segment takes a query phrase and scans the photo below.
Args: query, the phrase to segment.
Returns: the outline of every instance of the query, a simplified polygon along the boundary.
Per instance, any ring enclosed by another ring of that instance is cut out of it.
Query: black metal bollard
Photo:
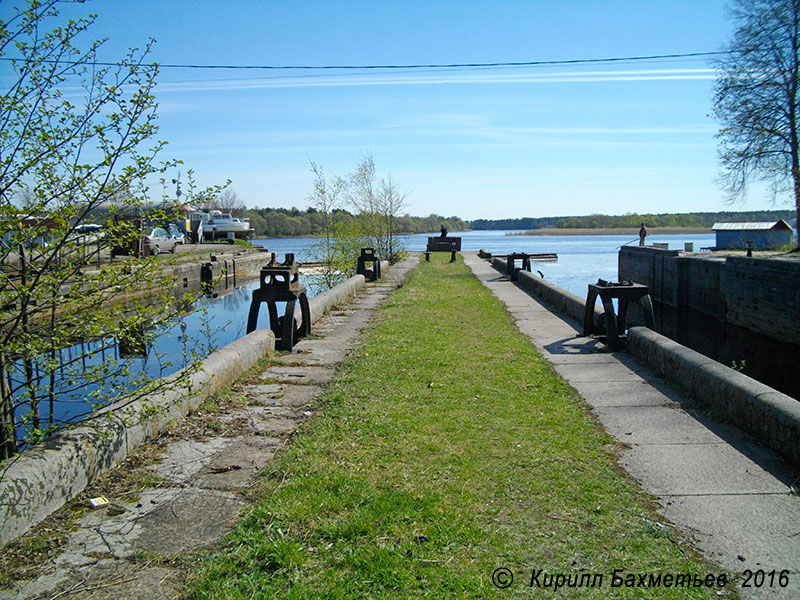
[[[531,273],[531,265],[530,254],[526,253],[511,253],[507,255],[506,264],[506,274],[510,277],[511,281],[518,281],[518,270],[524,270]],[[515,264],[516,260],[521,260],[522,264],[521,268],[517,268]]]
[[[357,265],[357,274],[363,275],[367,281],[375,281],[381,277],[380,259],[375,253],[374,248],[361,248],[361,254],[358,258]],[[372,269],[367,268],[368,263],[372,263]]]
[[[298,265],[294,261],[294,254],[286,253],[284,263],[278,264],[274,253],[271,261],[260,272],[260,288],[252,292],[252,299],[248,317],[247,334],[256,329],[261,302],[267,303],[271,327],[276,339],[276,349],[291,351],[297,339],[309,335],[311,331],[310,307],[304,286],[299,285]],[[298,299],[300,303],[302,323],[299,327],[295,326],[294,312]],[[285,315],[278,317],[276,302],[286,302]]]

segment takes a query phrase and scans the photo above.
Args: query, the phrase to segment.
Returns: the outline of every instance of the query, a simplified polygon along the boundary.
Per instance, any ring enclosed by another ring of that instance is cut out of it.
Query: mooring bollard
[[[518,281],[518,270],[524,270],[531,273],[531,255],[527,253],[511,253],[507,255],[506,262],[506,273],[512,281]],[[517,268],[515,264],[516,260],[521,260],[522,264],[521,268]]]
[[[380,260],[373,248],[361,248],[361,254],[358,258],[357,265],[357,274],[363,275],[367,281],[375,281],[381,277]],[[372,269],[367,269],[367,263],[372,263]]]
[[[298,284],[299,277],[298,266],[294,261],[294,254],[286,253],[284,263],[278,264],[274,253],[271,260],[260,272],[260,287],[252,292],[252,299],[248,317],[247,334],[256,329],[261,303],[267,303],[271,327],[276,339],[276,349],[291,351],[297,339],[309,335],[311,331],[310,309],[305,287]],[[299,327],[295,327],[294,311],[298,299],[300,303],[302,323]],[[276,302],[286,302],[284,316],[278,317]]]
[[[210,262],[206,262],[201,265],[200,277],[201,287],[205,293],[211,293],[213,290],[213,264]]]
[[[625,347],[626,320],[629,301],[637,301],[641,306],[646,327],[654,329],[654,316],[652,304],[647,286],[626,281],[613,283],[600,279],[596,284],[589,284],[584,316],[583,335],[587,336],[601,334],[600,330],[594,323],[594,309],[597,297],[600,296],[604,309],[606,324],[606,335],[604,340],[612,351],[620,350]],[[613,299],[619,299],[619,316],[615,314]]]

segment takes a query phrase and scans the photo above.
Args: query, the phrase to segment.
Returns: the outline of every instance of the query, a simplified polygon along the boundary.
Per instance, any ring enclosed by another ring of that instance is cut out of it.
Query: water
[[[462,238],[462,251],[476,251],[484,249],[494,254],[505,254],[514,252],[558,254],[558,261],[534,263],[531,268],[541,271],[547,280],[577,295],[586,297],[588,283],[594,283],[600,278],[615,282],[618,278],[617,267],[619,246],[639,243],[636,235],[527,236],[519,235],[522,231],[469,231],[450,234]],[[295,252],[297,261],[313,260],[312,247],[316,238],[281,239],[259,239],[254,242],[282,255],[286,252]],[[693,242],[696,249],[715,245],[715,235],[710,233],[703,234],[648,235],[647,243],[668,243],[671,249],[683,249],[684,242]],[[438,232],[432,233],[398,236],[405,250],[425,252],[428,236],[438,236]]]
[[[76,370],[96,368],[109,359],[123,362],[130,373],[114,379],[101,388],[99,384],[74,386],[74,378],[62,371],[57,379],[58,400],[53,408],[56,422],[78,421],[90,411],[86,395],[92,391],[107,402],[113,400],[113,385],[127,387],[133,382],[167,376],[182,368],[196,356],[201,358],[245,335],[252,290],[259,285],[255,280],[223,296],[200,299],[195,311],[176,324],[158,331],[153,343],[140,356],[122,357],[118,345],[111,339],[77,345],[62,351],[62,363],[91,350],[93,355],[80,360],[75,364]],[[617,280],[617,256],[620,245],[639,242],[630,235],[570,236],[522,236],[516,231],[473,231],[453,233],[462,238],[462,251],[488,250],[494,254],[517,252],[558,254],[558,262],[533,263],[533,269],[541,271],[546,279],[577,295],[585,297],[588,284],[600,279]],[[278,253],[280,261],[287,252],[294,253],[297,261],[313,261],[316,238],[271,238],[254,240],[256,244]],[[672,248],[682,248],[684,242],[693,242],[696,248],[714,245],[713,234],[694,235],[648,236],[648,242],[669,243]],[[409,251],[424,251],[431,233],[399,236],[401,244]],[[303,275],[300,282],[306,285],[310,298],[315,293],[314,279]],[[269,327],[267,311],[263,307],[258,327]]]
[[[112,338],[81,343],[61,350],[56,360],[64,366],[56,371],[55,390],[56,400],[52,409],[55,423],[77,422],[91,412],[91,403],[110,404],[119,394],[119,390],[131,390],[140,382],[168,376],[191,363],[195,357],[201,358],[245,335],[252,291],[260,285],[257,279],[224,295],[200,298],[195,305],[195,310],[175,323],[155,331],[155,339],[144,348],[137,348],[132,356]],[[83,373],[95,371],[100,373],[104,365],[115,365],[114,370],[119,372],[102,383],[89,383]],[[17,387],[24,378],[22,366],[18,362],[8,374],[12,388]],[[300,283],[306,285],[309,298],[315,296],[316,284],[313,277],[301,276]],[[262,304],[258,325],[262,329],[270,326],[267,307]],[[40,402],[43,424],[50,418],[48,402]],[[29,405],[24,402],[17,410],[18,420],[30,411]],[[22,436],[30,428],[24,424],[17,432]],[[278,303],[279,315],[284,311],[284,303]],[[41,401],[43,394],[38,392]]]

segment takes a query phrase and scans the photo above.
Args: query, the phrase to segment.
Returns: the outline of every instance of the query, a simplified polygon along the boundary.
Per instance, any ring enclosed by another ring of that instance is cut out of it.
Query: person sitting
[[[445,238],[447,237],[448,233],[448,231],[444,224],[441,227],[440,231],[441,231],[440,237]]]

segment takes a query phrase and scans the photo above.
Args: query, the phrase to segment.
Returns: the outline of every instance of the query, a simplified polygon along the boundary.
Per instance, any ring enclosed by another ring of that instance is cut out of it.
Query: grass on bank
[[[611,570],[622,569],[627,573],[717,573],[717,569],[697,560],[671,529],[656,522],[650,501],[616,468],[611,441],[591,420],[581,398],[554,373],[532,345],[513,326],[506,310],[461,262],[448,264],[449,255],[434,254],[431,263],[422,262],[380,312],[375,327],[327,390],[315,414],[276,462],[260,490],[261,500],[219,550],[204,561],[194,591],[195,598],[530,598],[554,595],[551,590],[528,588],[533,568],[568,575],[604,573],[602,588],[561,588],[559,597],[719,597],[714,589],[611,589]],[[515,578],[508,590],[494,587],[491,574],[501,566],[510,569]]]

